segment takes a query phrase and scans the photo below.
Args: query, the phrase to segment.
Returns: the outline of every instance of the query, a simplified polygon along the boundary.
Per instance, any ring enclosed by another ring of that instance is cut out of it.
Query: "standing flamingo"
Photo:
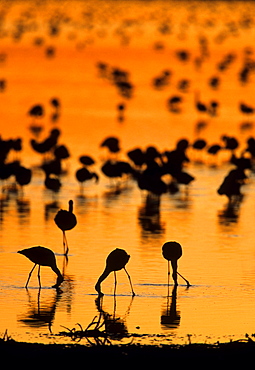
[[[106,260],[106,266],[103,272],[99,278],[95,286],[95,290],[98,292],[100,297],[104,295],[103,294],[101,290],[101,284],[108,276],[113,270],[114,273],[115,283],[114,292],[114,296],[116,292],[117,281],[116,276],[116,271],[118,271],[122,269],[124,269],[128,277],[130,284],[133,297],[135,294],[133,290],[131,279],[125,267],[131,256],[127,254],[125,250],[117,248],[111,252],[108,256]]]
[[[40,267],[42,266],[46,266],[51,267],[51,268],[57,275],[57,279],[56,284],[52,287],[54,287],[58,288],[63,281],[64,279],[57,266],[56,261],[55,255],[52,250],[42,246],[35,246],[33,247],[18,251],[18,253],[22,254],[28,258],[28,259],[34,263],[34,265],[28,276],[27,282],[26,283],[25,288],[27,288],[30,278],[35,267],[38,265],[38,276],[39,286],[41,289],[40,272]]]
[[[162,252],[163,256],[168,262],[168,283],[169,285],[170,268],[170,261],[173,271],[172,275],[175,285],[178,285],[177,278],[177,274],[183,278],[186,282],[189,288],[190,284],[177,270],[178,264],[177,266],[177,261],[182,255],[182,249],[181,245],[177,242],[173,241],[170,241],[163,244],[162,248]]]
[[[67,256],[69,250],[67,240],[65,233],[65,231],[73,229],[76,225],[77,224],[77,220],[75,215],[73,212],[73,201],[69,199],[69,210],[59,210],[54,219],[55,222],[57,226],[61,229],[63,233],[63,237],[64,255]]]

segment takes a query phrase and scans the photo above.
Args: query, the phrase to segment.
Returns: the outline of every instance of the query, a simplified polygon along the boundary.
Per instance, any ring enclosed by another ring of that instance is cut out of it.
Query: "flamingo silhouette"
[[[186,282],[189,288],[190,284],[177,270],[178,266],[177,262],[178,260],[182,255],[182,249],[181,245],[177,242],[173,241],[170,241],[163,244],[162,248],[162,252],[163,256],[168,262],[168,283],[169,285],[170,267],[170,261],[173,270],[172,277],[174,281],[175,285],[178,285],[177,278],[177,274],[183,278]]]
[[[67,256],[69,250],[67,240],[65,233],[65,231],[73,229],[76,225],[77,224],[77,220],[75,215],[73,212],[73,201],[69,199],[69,210],[62,210],[62,209],[58,211],[54,219],[55,222],[57,226],[61,229],[63,233],[63,237],[64,255]]]
[[[27,288],[30,278],[35,267],[38,265],[38,276],[39,286],[41,289],[40,272],[40,267],[42,266],[46,266],[51,267],[51,268],[57,275],[57,279],[56,284],[52,287],[58,288],[63,281],[64,279],[60,271],[57,266],[56,261],[55,255],[52,250],[42,246],[36,246],[19,251],[17,252],[25,256],[31,261],[35,264],[34,265],[28,276],[27,282],[26,283],[25,288]]]
[[[125,250],[117,248],[111,252],[108,256],[106,260],[106,266],[103,272],[99,278],[95,286],[95,289],[98,293],[100,297],[104,295],[101,290],[101,284],[108,276],[111,272],[114,272],[115,283],[114,292],[114,296],[116,293],[117,280],[116,277],[116,271],[118,271],[122,269],[124,269],[127,275],[129,280],[132,293],[133,297],[135,294],[132,285],[131,279],[125,267],[131,256],[127,254]]]

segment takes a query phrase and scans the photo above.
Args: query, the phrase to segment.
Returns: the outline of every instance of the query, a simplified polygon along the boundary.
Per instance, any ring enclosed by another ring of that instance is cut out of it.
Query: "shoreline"
[[[92,361],[98,365],[113,364],[120,366],[123,362],[127,365],[131,365],[139,363],[145,365],[153,365],[166,364],[166,360],[171,364],[186,365],[196,361],[196,364],[210,361],[210,365],[227,363],[228,365],[250,364],[254,356],[255,342],[249,338],[245,340],[231,341],[227,343],[218,343],[214,344],[198,343],[182,345],[176,345],[172,344],[159,346],[130,344],[126,345],[99,345],[89,346],[78,344],[73,344],[69,345],[63,344],[46,344],[19,342],[12,339],[0,339],[0,352],[2,361],[7,360],[9,366],[13,363],[26,364],[29,362],[39,361],[40,365],[53,364],[61,365],[74,364],[78,361],[85,363]]]

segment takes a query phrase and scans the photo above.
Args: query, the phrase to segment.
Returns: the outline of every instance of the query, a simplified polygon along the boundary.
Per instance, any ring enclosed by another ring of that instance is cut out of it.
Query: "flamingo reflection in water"
[[[22,313],[18,315],[18,321],[24,325],[33,328],[35,327],[40,328],[47,326],[49,330],[50,334],[53,334],[51,329],[54,321],[55,320],[55,316],[57,305],[60,300],[62,296],[62,292],[60,289],[56,289],[56,290],[50,299],[42,300],[41,293],[41,289],[39,289],[37,295],[37,300],[36,296],[32,295],[29,290],[27,290],[28,300],[28,308],[26,313]]]
[[[182,255],[182,248],[180,244],[178,242],[174,241],[170,241],[163,244],[162,248],[162,252],[163,256],[168,262],[168,284],[169,286],[170,268],[170,261],[173,270],[172,277],[174,281],[175,285],[178,285],[177,279],[177,275],[178,275],[184,279],[187,284],[188,288],[190,285],[189,281],[184,278],[177,270],[178,266],[177,262],[178,260]]]
[[[40,267],[43,266],[47,266],[51,268],[56,274],[57,275],[57,279],[56,284],[52,287],[57,288],[60,286],[64,279],[60,271],[57,266],[56,262],[56,258],[55,255],[52,250],[42,246],[36,246],[19,251],[17,252],[25,256],[31,261],[35,264],[34,265],[28,276],[27,282],[26,283],[25,288],[27,288],[30,279],[33,271],[37,264],[38,266],[38,278],[39,286],[41,289],[40,272]]]
[[[111,272],[114,272],[115,285],[114,286],[114,296],[116,293],[116,288],[117,284],[116,271],[118,271],[122,269],[124,269],[127,275],[129,280],[132,293],[133,296],[135,296],[130,276],[127,271],[125,267],[131,256],[127,254],[125,250],[117,248],[111,252],[108,256],[106,260],[106,266],[103,272],[99,278],[95,286],[95,289],[98,293],[100,297],[104,295],[103,294],[101,290],[101,284],[108,276]]]
[[[104,324],[105,332],[108,338],[111,339],[122,339],[126,337],[128,337],[128,331],[126,323],[126,318],[128,315],[130,311],[133,300],[134,297],[131,298],[131,301],[127,310],[124,316],[122,315],[123,316],[116,315],[116,296],[114,296],[114,306],[113,313],[111,314],[104,310],[103,307],[103,298],[99,296],[100,297],[97,297],[95,301],[97,309],[99,313],[99,321],[103,320]]]
[[[64,255],[67,256],[69,250],[67,240],[65,233],[65,231],[73,229],[76,225],[77,224],[77,220],[75,215],[73,212],[73,201],[69,199],[69,210],[62,210],[62,209],[58,211],[54,219],[55,222],[57,226],[61,229],[63,233],[63,237]]]
[[[180,314],[178,310],[177,312],[177,285],[174,285],[173,288],[171,297],[171,301],[170,302],[169,286],[168,284],[168,291],[166,308],[163,311],[161,317],[161,325],[172,328],[176,328],[179,326],[180,322]]]

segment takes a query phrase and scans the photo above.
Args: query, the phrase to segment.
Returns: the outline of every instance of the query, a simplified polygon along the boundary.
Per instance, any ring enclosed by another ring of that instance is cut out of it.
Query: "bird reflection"
[[[138,219],[139,223],[144,231],[148,232],[148,231],[154,234],[161,234],[165,232],[165,230],[164,223],[161,221],[159,208],[152,205],[152,207],[148,201],[147,197],[144,205],[141,206],[138,211]]]
[[[103,309],[103,297],[98,296],[95,301],[97,310],[103,318],[104,319],[105,331],[107,335],[108,336],[112,339],[121,339],[128,336],[128,330],[126,324],[126,318],[130,311],[133,300],[132,296],[131,301],[127,310],[124,316],[120,317],[116,315],[116,296],[114,296],[114,305],[113,314],[108,313],[108,312]]]
[[[29,215],[30,215],[30,200],[28,199],[21,198],[19,199],[20,198],[16,199],[17,211],[19,218],[20,225],[21,224],[23,224],[27,223]]]
[[[174,285],[173,289],[172,290],[172,295],[170,298],[169,289],[169,284],[168,287],[168,292],[166,306],[162,311],[161,320],[161,325],[167,328],[177,328],[180,324],[180,320],[181,318],[180,313],[177,309],[177,285]]]
[[[241,196],[232,201],[227,203],[223,210],[219,211],[218,214],[218,219],[220,224],[224,224],[227,225],[231,223],[235,223],[238,222],[239,216],[240,207],[243,197],[243,195],[239,195]]]
[[[37,300],[33,299],[31,294],[27,289],[28,301],[28,309],[26,314],[20,315],[20,319],[18,321],[30,327],[37,327],[37,328],[41,327],[48,326],[50,333],[52,327],[55,316],[57,305],[61,297],[61,290],[57,289],[53,297],[46,301],[41,302],[41,289],[38,289]]]
[[[59,203],[58,201],[52,201],[54,202],[47,203],[45,204],[45,208],[44,215],[45,221],[47,221],[53,218],[53,214],[55,216],[56,213],[59,209],[60,208]]]

